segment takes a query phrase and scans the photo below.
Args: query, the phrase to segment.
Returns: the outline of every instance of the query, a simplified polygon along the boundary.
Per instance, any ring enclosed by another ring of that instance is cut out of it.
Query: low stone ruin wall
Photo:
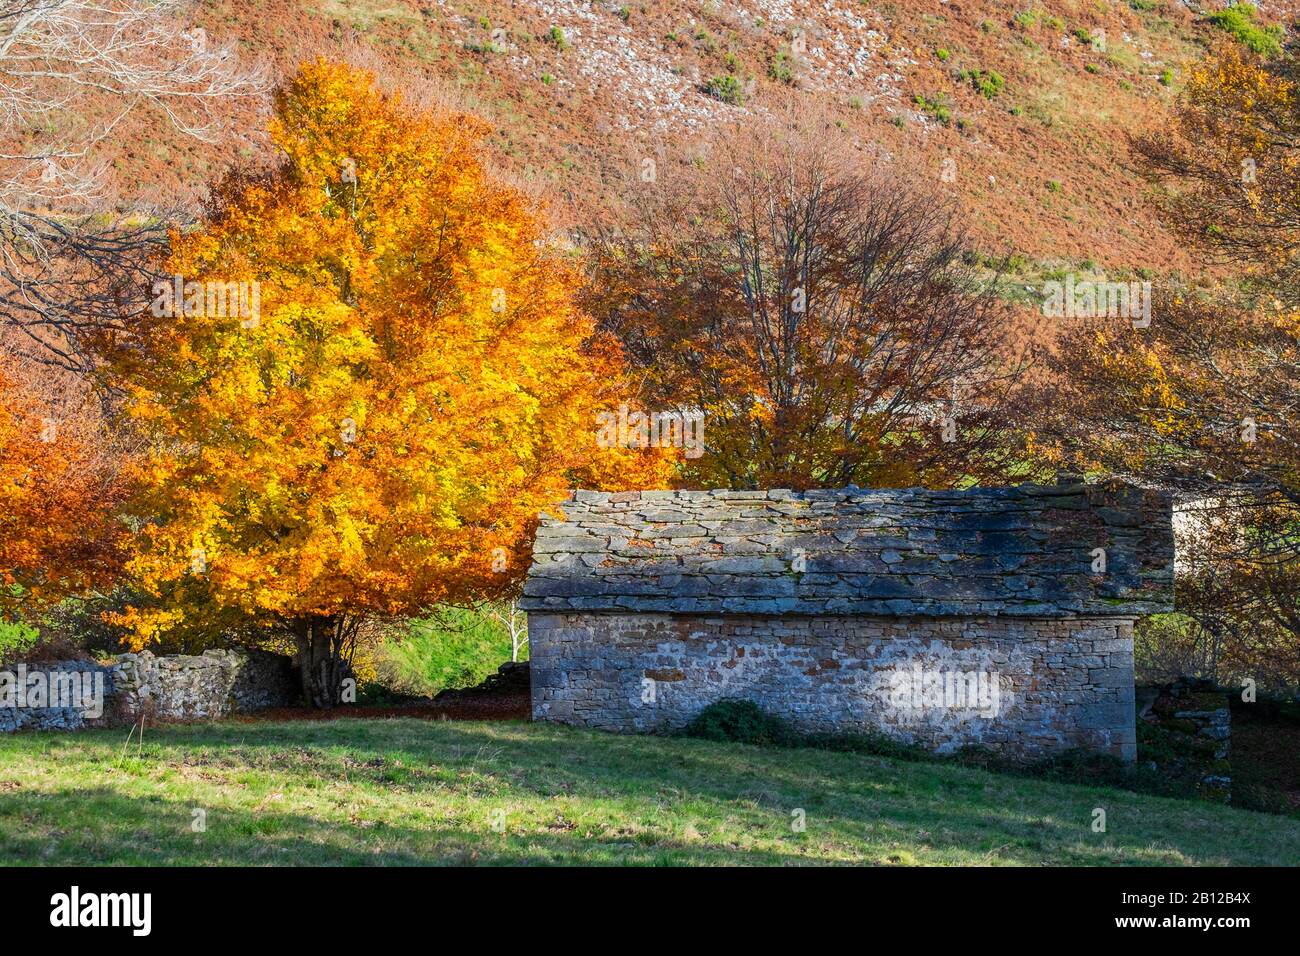
[[[0,672],[0,733],[23,729],[74,729],[132,724],[138,720],[208,720],[296,703],[299,690],[290,657],[257,650],[211,650],[199,655],[158,656],[149,651],[121,654],[111,666],[81,661],[13,666]]]
[[[1227,793],[1231,787],[1231,710],[1228,695],[1208,682],[1184,679],[1167,685],[1143,687],[1138,693],[1139,717],[1171,735],[1179,741],[1178,746],[1183,755],[1180,760],[1199,777],[1202,787]]]
[[[0,671],[0,732],[12,732],[22,729],[78,729],[84,726],[102,726],[106,723],[108,703],[114,695],[114,668],[90,661],[70,661],[29,665],[19,664]]]

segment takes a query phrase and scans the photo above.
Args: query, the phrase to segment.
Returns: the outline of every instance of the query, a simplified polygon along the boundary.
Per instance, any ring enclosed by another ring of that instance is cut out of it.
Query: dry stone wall
[[[33,665],[17,665],[0,672],[0,733],[26,729],[75,729],[133,723],[142,717],[157,720],[205,720],[295,703],[299,693],[290,657],[257,650],[209,650],[200,655],[157,656],[148,651],[120,655],[112,666],[80,661]]]
[[[0,732],[6,733],[24,729],[79,729],[83,727],[105,725],[107,703],[115,693],[114,668],[89,661],[68,661],[35,665],[16,665],[0,671]]]
[[[291,704],[298,695],[290,658],[257,650],[209,650],[200,655],[156,656],[147,651],[120,656],[115,671],[119,690],[115,704],[122,717],[130,718],[146,713],[158,719],[181,720],[214,719],[238,713]]]

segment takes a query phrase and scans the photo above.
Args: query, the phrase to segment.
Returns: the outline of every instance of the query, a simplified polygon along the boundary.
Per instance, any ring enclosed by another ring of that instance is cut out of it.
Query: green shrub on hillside
[[[795,76],[793,68],[793,62],[789,54],[784,51],[777,51],[769,65],[769,74],[771,78],[786,85],[793,85],[795,81]]]
[[[736,76],[727,74],[711,77],[705,87],[705,92],[716,99],[731,105],[741,105],[744,101],[744,95],[741,83]]]
[[[799,738],[784,721],[768,714],[752,701],[739,699],[726,699],[705,707],[682,731],[684,736],[720,742],[729,742],[773,746],[796,746]]]
[[[943,124],[948,125],[952,119],[952,112],[943,93],[938,93],[931,99],[919,94],[914,96],[914,104]]]
[[[1023,29],[1031,29],[1037,25],[1040,15],[1038,11],[1034,10],[1026,10],[1018,13],[1013,17],[1013,24]]]
[[[995,70],[969,70],[960,75],[963,79],[969,81],[976,90],[987,99],[994,99],[1001,93],[1005,84],[1005,78]]]
[[[1207,22],[1229,33],[1250,50],[1266,57],[1275,56],[1281,52],[1284,33],[1283,27],[1274,24],[1264,25],[1256,22],[1257,9],[1254,4],[1242,1],[1210,14],[1205,18]]]

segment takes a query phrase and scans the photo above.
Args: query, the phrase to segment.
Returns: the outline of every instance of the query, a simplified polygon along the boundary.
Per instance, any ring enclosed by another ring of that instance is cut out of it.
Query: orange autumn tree
[[[1275,299],[1291,307],[1300,304],[1300,112],[1300,54],[1289,50],[1279,57],[1267,58],[1229,42],[1188,70],[1187,84],[1169,120],[1132,144],[1139,168],[1154,185],[1164,220],[1186,244],[1209,261],[1233,268],[1235,281],[1260,294],[1267,303]]]
[[[42,387],[46,382],[0,351],[0,618],[9,618],[67,595],[109,583],[118,567],[123,531],[112,512],[123,496],[117,462],[90,406]]]
[[[575,483],[636,487],[662,487],[669,459],[662,453],[596,447],[595,414],[618,399],[621,355],[573,304],[579,276],[548,244],[542,224],[522,194],[489,176],[476,148],[487,127],[469,115],[422,115],[376,89],[368,72],[321,60],[308,65],[276,97],[271,134],[284,159],[271,174],[236,176],[219,185],[200,228],[174,236],[150,314],[126,337],[110,343],[111,366],[125,392],[127,413],[151,443],[135,508],[143,529],[130,568],[149,593],[183,601],[130,615],[138,642],[200,605],[284,623],[295,635],[306,696],[319,707],[339,702],[356,625],[365,617],[410,614],[437,602],[464,603],[500,594],[523,575],[537,513],[555,506]]]

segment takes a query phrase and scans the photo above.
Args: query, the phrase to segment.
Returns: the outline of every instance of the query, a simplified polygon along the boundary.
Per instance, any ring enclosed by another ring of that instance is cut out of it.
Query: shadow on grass
[[[162,728],[148,735],[141,755],[118,758],[123,734],[106,731],[0,740],[0,771],[7,771],[17,750],[42,761],[82,761],[95,787],[39,793],[0,792],[0,838],[6,860],[49,857],[52,843],[59,862],[405,864],[454,863],[813,863],[848,857],[871,862],[947,859],[958,862],[1063,863],[1279,863],[1300,861],[1300,828],[1261,815],[1117,791],[1006,777],[983,771],[816,750],[794,751],[651,737],[628,737],[540,725],[342,720],[323,723],[206,725]],[[421,806],[380,809],[374,816],[403,815],[403,820],[327,819],[277,809],[212,807],[206,834],[190,833],[193,804],[163,796],[132,798],[97,779],[118,759],[133,788],[154,786],[158,774],[183,771],[216,789],[203,799],[214,803],[246,773],[280,774],[295,786],[343,787],[342,796],[371,812],[374,801],[397,803],[407,793],[426,800]],[[486,822],[492,808],[506,806],[528,818],[520,832],[493,833]],[[428,806],[428,797],[461,801],[459,828]],[[1108,834],[1093,834],[1090,828],[1094,807],[1108,810]],[[805,838],[791,834],[791,814],[804,809],[810,830]],[[564,816],[580,806],[597,808],[578,829]],[[740,836],[761,841],[760,847],[737,845]],[[706,837],[681,835],[688,824]]]
[[[0,859],[6,865],[340,865],[344,866],[513,865],[577,864],[600,865],[635,865],[806,864],[817,860],[802,855],[759,850],[748,852],[690,844],[657,834],[652,843],[598,839],[579,832],[488,832],[444,826],[395,826],[381,822],[348,824],[292,813],[211,808],[206,811],[204,832],[193,832],[193,802],[150,798],[131,798],[105,788],[48,793],[25,803],[11,797],[0,798]]]

